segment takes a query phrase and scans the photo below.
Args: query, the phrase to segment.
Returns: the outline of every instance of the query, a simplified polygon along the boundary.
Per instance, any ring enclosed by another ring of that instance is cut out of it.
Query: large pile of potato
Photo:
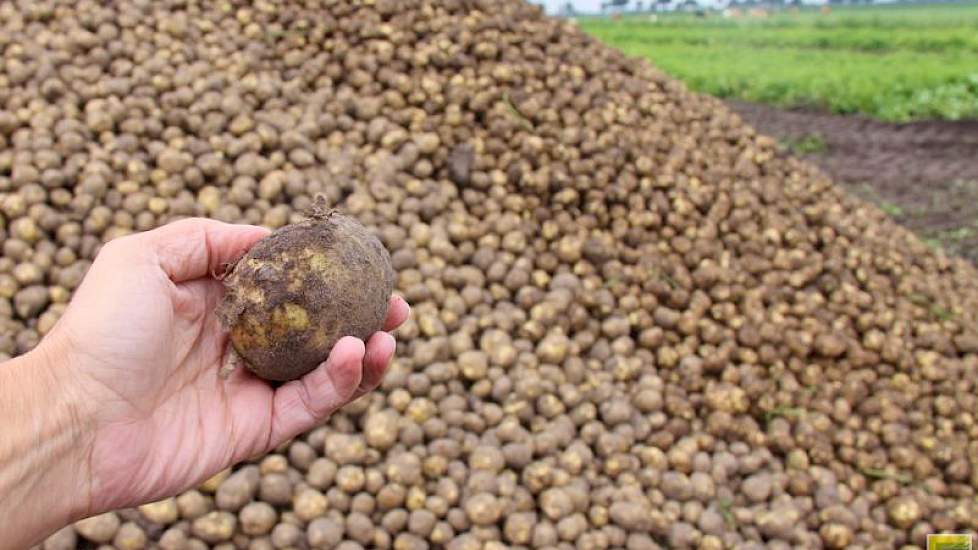
[[[841,193],[817,170],[785,156],[716,101],[692,94],[644,62],[630,59],[517,0],[213,1],[209,0],[33,2],[0,3],[0,358],[30,350],[57,319],[103,241],[192,214],[277,227],[295,220],[317,192],[377,231],[393,256],[400,291],[416,312],[399,334],[400,350],[383,388],[277,452],[172,499],[79,522],[47,540],[47,550],[102,544],[121,548],[448,548],[453,550],[515,548],[888,548],[923,544],[926,533],[978,529],[978,272],[931,250],[876,209]]]

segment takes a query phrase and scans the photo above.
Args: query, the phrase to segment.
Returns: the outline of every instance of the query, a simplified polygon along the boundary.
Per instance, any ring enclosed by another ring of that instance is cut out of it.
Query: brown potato
[[[230,331],[232,344],[248,368],[264,379],[283,381],[301,377],[326,359],[332,347],[341,337],[351,335],[364,340],[383,326],[394,281],[389,255],[377,239],[353,218],[334,212],[322,211],[305,222],[283,228],[258,243],[235,266],[225,280],[227,292],[220,309],[221,318]]]

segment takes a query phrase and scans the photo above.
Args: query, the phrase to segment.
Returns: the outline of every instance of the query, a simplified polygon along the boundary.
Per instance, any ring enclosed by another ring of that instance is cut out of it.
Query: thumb
[[[201,218],[190,218],[171,223],[150,231],[134,236],[134,240],[154,253],[161,268],[173,282],[181,282],[208,276],[215,272],[223,271],[222,266],[236,260],[258,241],[268,235],[271,231],[257,226],[228,224],[219,221]]]

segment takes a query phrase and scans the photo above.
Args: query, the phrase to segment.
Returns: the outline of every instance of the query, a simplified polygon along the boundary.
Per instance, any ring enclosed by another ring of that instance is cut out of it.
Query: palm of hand
[[[262,229],[238,227],[221,250],[208,250],[202,259],[163,247],[162,252],[146,247],[111,245],[97,260],[57,329],[77,356],[77,387],[94,406],[97,428],[90,450],[91,510],[106,510],[158,499],[190,487],[227,466],[264,452],[309,428],[347,402],[378,384],[393,350],[393,339],[385,333],[374,334],[367,351],[361,341],[348,337],[336,345],[327,363],[302,379],[275,388],[240,368],[225,379],[219,375],[227,340],[214,311],[224,292],[221,283],[200,273],[201,264],[209,270],[238,256],[266,233]],[[394,328],[407,316],[406,305],[397,298],[391,304],[387,330]],[[219,235],[204,233],[204,245],[215,248]],[[173,272],[198,275],[182,282]],[[205,231],[185,221],[183,231]]]

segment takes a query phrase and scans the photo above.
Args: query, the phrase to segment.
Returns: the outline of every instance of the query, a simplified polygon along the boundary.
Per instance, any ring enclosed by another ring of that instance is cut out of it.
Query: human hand
[[[261,228],[197,219],[181,221],[144,233],[116,239],[103,247],[59,322],[40,345],[34,356],[44,358],[39,376],[58,392],[80,440],[74,441],[77,483],[82,499],[75,514],[87,515],[155,500],[186,490],[229,465],[266,452],[320,423],[334,411],[378,386],[396,347],[389,332],[376,332],[366,343],[348,336],[337,344],[324,364],[299,380],[275,388],[240,367],[225,379],[219,375],[228,339],[214,311],[223,294],[223,285],[210,275],[241,255],[269,232]],[[405,321],[410,310],[402,298],[393,297],[384,329],[391,331]]]

